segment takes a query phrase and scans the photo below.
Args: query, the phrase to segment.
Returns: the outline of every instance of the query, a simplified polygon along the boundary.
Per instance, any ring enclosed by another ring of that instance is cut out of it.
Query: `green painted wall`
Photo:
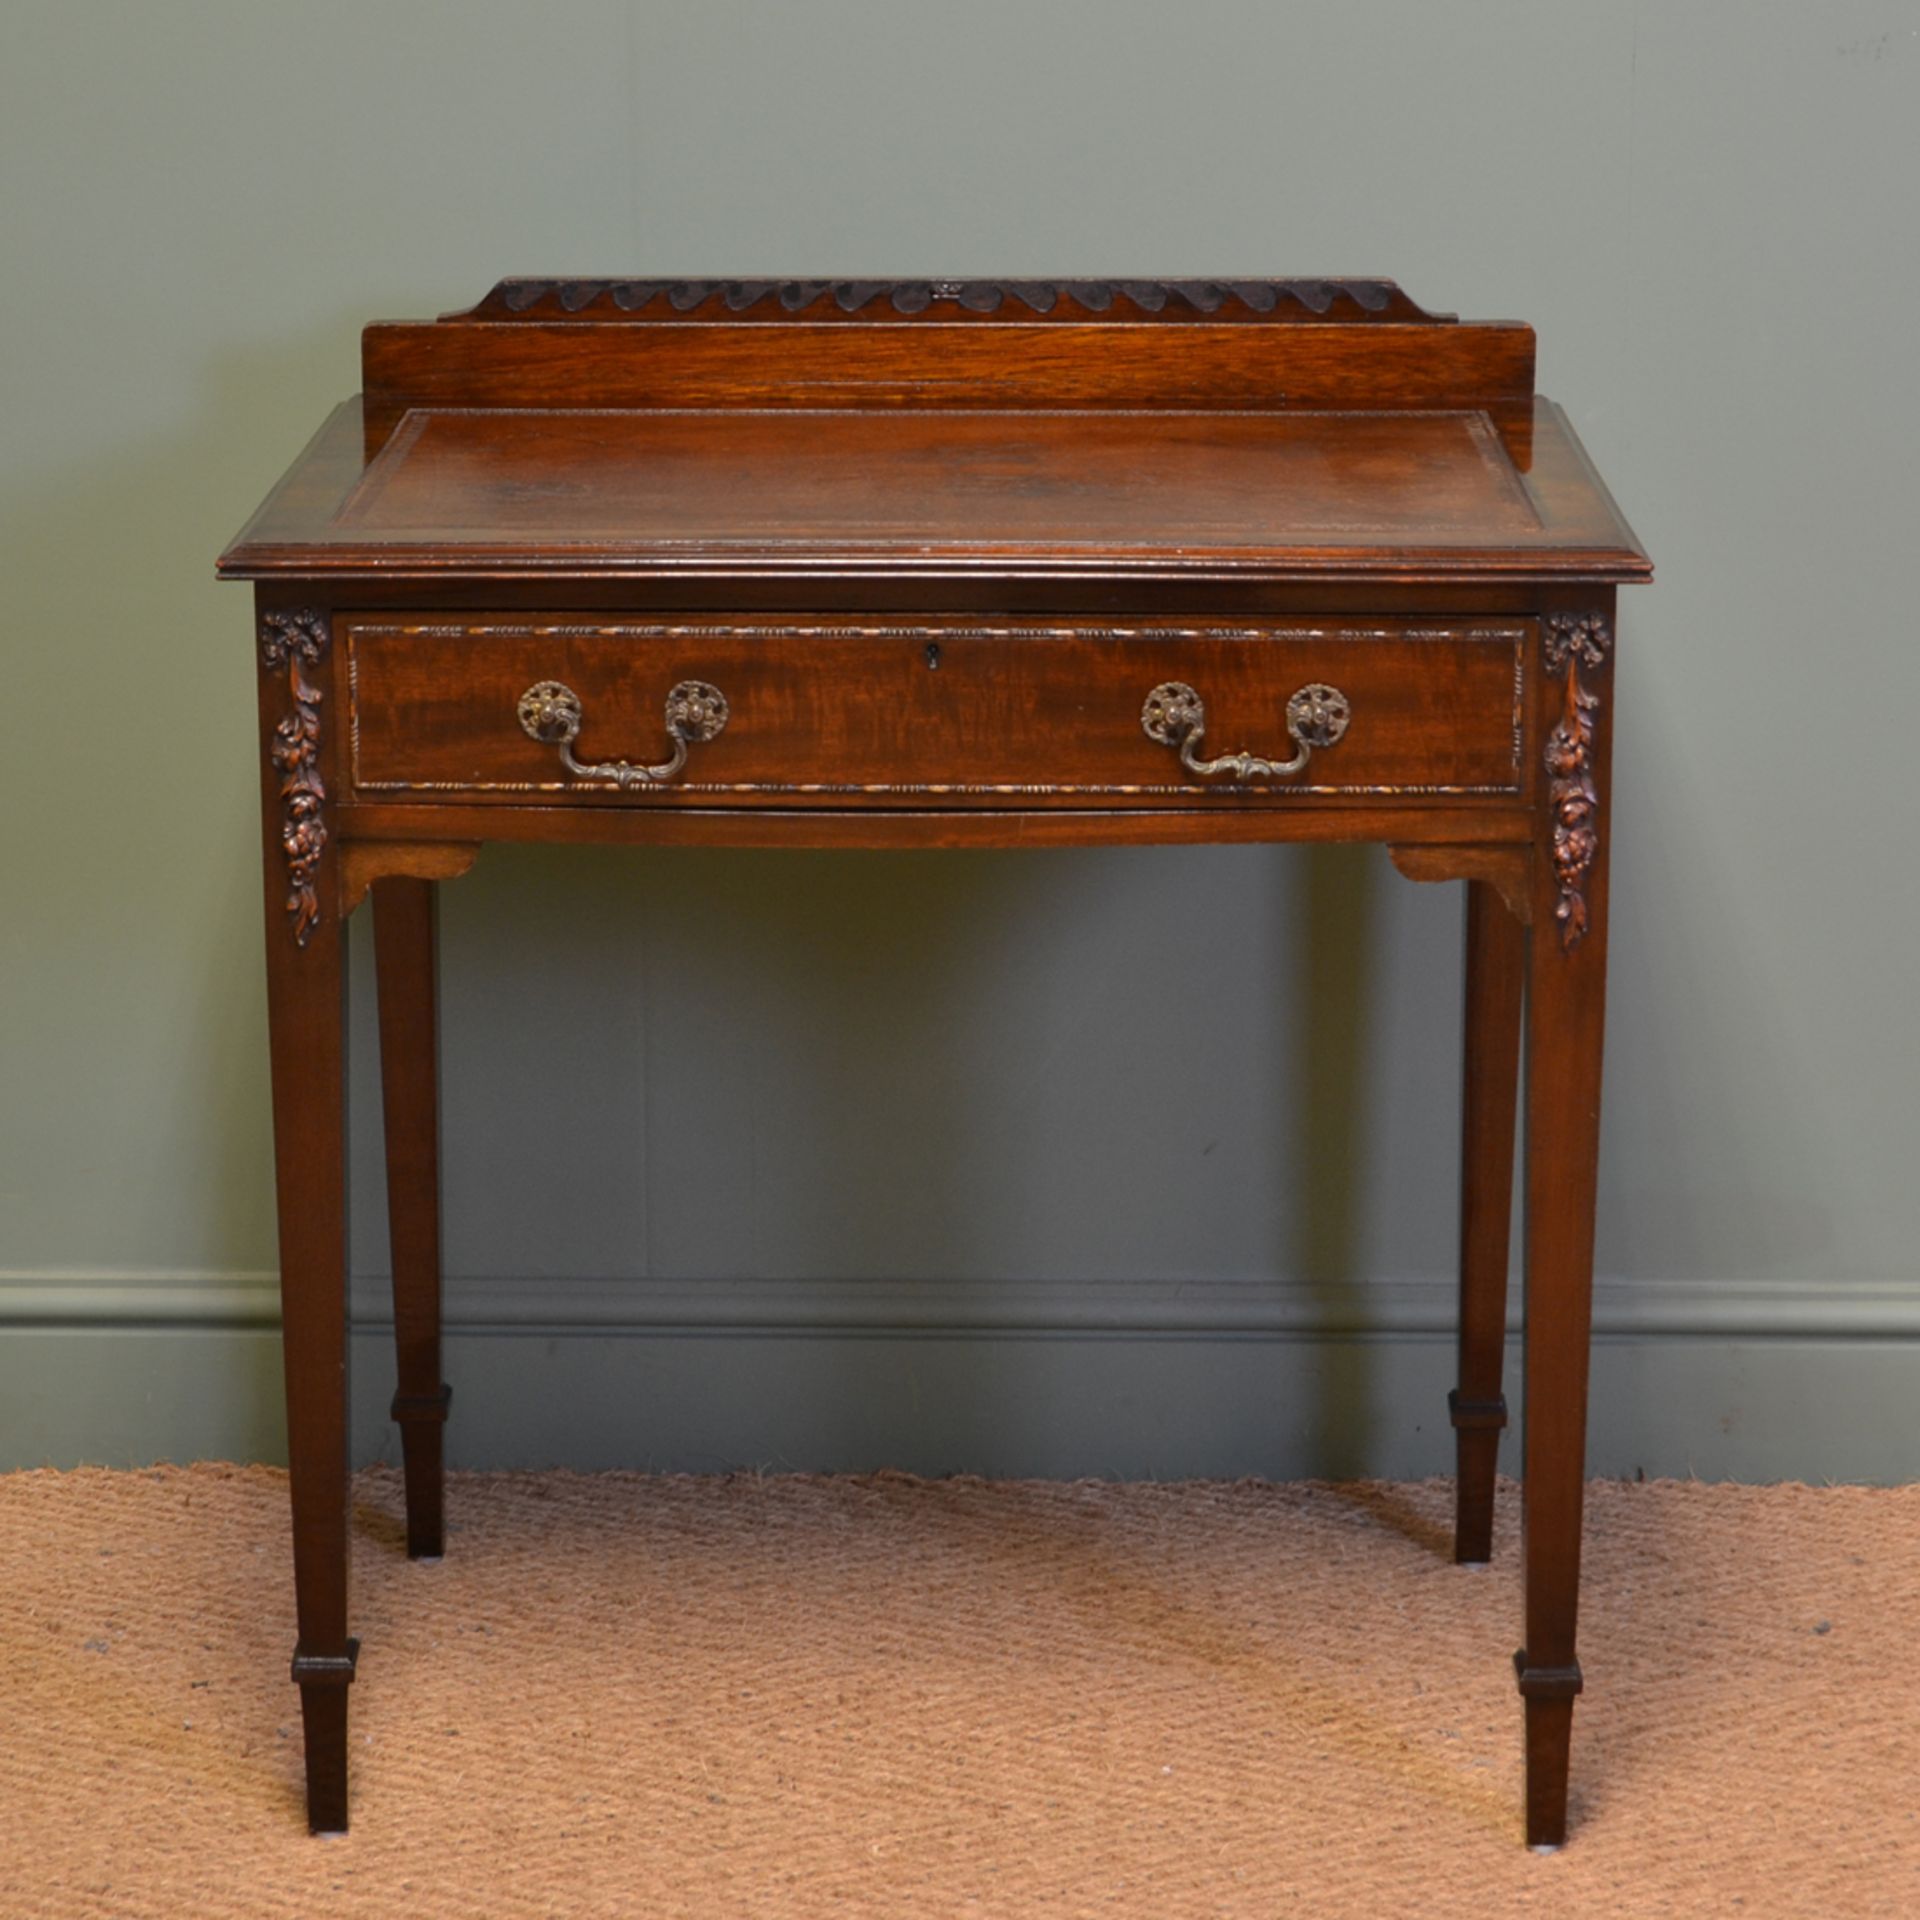
[[[1427,304],[1536,323],[1543,388],[1567,405],[1661,568],[1655,588],[1621,596],[1613,1005],[1602,1196],[1598,1463],[1606,1469],[1893,1478],[1920,1475],[1920,1192],[1912,978],[1920,804],[1905,765],[1920,679],[1909,584],[1920,488],[1920,19],[1904,4],[1271,4],[1271,0],[590,4],[10,4],[0,41],[0,1462],[276,1452],[278,1431],[249,607],[211,559],[331,403],[355,387],[361,322],[464,306],[503,272],[722,274],[1393,273]],[[459,1458],[985,1466],[1001,1471],[1417,1471],[1442,1467],[1460,928],[1453,890],[1407,887],[1375,852],[1254,849],[905,856],[497,851],[445,897],[447,1175]],[[356,929],[356,1286],[373,1327],[384,1253],[364,928]],[[378,1328],[360,1343],[364,1451],[386,1446]]]

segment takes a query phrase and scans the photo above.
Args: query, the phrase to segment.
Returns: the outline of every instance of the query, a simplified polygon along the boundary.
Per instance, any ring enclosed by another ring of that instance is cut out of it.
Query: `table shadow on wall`
[[[1385,866],[1371,849],[1281,848],[881,855],[496,848],[442,902],[450,1318],[476,1325],[503,1286],[561,1299],[583,1274],[636,1302],[631,1333],[651,1337],[663,1282],[693,1306],[743,1283],[784,1333],[812,1451],[793,1453],[774,1409],[742,1403],[719,1423],[733,1449],[675,1454],[675,1465],[900,1465],[943,1472],[1065,1451],[1126,1411],[1032,1407],[1037,1378],[1070,1372],[1061,1342],[1165,1331],[1164,1305],[1189,1281],[1276,1282],[1311,1300],[1317,1329],[1348,1335],[1367,1325],[1364,1212],[1376,894]],[[1361,1471],[1376,1409],[1370,1347],[1351,1338],[1318,1343],[1327,1363],[1258,1416],[1311,1438],[1311,1470],[1333,1476]],[[371,995],[356,1007],[356,1267],[383,1267]],[[893,1302],[919,1337],[953,1336],[934,1387],[882,1375],[916,1350],[884,1316]],[[1152,1310],[1135,1326],[1077,1319],[1082,1281],[1124,1324],[1129,1286]],[[1089,1470],[1151,1471],[1150,1449],[1123,1450]],[[1252,1465],[1271,1452],[1250,1429],[1221,1450]],[[879,1335],[807,1343],[795,1330]],[[1063,1303],[1064,1324],[1048,1329],[1044,1301]],[[1019,1374],[1019,1440],[1006,1425]],[[1205,1421],[1204,1406],[1150,1417]]]

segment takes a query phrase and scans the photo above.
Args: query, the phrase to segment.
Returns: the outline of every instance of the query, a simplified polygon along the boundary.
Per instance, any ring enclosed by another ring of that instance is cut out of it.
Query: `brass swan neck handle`
[[[1199,751],[1206,732],[1206,712],[1201,696],[1187,683],[1167,682],[1155,687],[1146,698],[1141,715],[1142,730],[1156,743],[1176,748],[1183,768],[1203,778],[1229,776],[1238,781],[1295,776],[1307,767],[1314,749],[1334,746],[1346,732],[1352,715],[1349,701],[1341,690],[1319,682],[1300,688],[1288,700],[1285,714],[1287,731],[1298,749],[1288,760],[1274,761],[1243,752],[1202,760]]]
[[[520,727],[534,740],[558,747],[563,766],[578,779],[611,782],[621,788],[663,784],[675,778],[687,764],[689,744],[709,742],[725,728],[731,711],[725,697],[714,685],[699,681],[681,681],[667,693],[663,723],[672,745],[668,759],[651,766],[627,761],[581,762],[572,749],[585,721],[581,698],[563,682],[542,681],[526,689],[516,705]]]

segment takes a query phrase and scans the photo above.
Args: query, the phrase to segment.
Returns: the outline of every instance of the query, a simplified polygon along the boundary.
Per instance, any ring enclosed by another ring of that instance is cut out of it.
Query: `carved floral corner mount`
[[[1557,614],[1548,615],[1544,644],[1545,660],[1550,672],[1560,672],[1572,661],[1595,668],[1602,665],[1613,642],[1607,617],[1597,613]]]
[[[1601,668],[1612,646],[1611,629],[1604,614],[1550,614],[1546,624],[1542,653],[1549,673],[1565,673],[1562,714],[1549,735],[1544,758],[1549,781],[1548,796],[1553,818],[1552,859],[1560,887],[1555,909],[1563,951],[1571,952],[1586,936],[1590,924],[1585,882],[1599,850],[1599,799],[1593,776],[1594,717],[1600,696],[1582,685],[1580,667]]]
[[[287,908],[296,945],[304,948],[321,914],[315,875],[329,838],[325,817],[326,792],[319,765],[322,690],[306,676],[325,657],[330,637],[327,616],[314,610],[272,611],[263,617],[259,639],[263,671],[286,673],[291,709],[275,724],[269,756],[280,775],[281,844],[288,871]]]

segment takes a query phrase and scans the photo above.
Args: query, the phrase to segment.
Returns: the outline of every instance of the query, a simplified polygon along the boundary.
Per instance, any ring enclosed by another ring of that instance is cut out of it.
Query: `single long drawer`
[[[1325,796],[1516,794],[1521,789],[1521,672],[1531,623],[1253,621],[1244,625],[939,619],[670,619],[346,616],[352,784],[360,796],[644,805],[847,804],[1155,806]]]

